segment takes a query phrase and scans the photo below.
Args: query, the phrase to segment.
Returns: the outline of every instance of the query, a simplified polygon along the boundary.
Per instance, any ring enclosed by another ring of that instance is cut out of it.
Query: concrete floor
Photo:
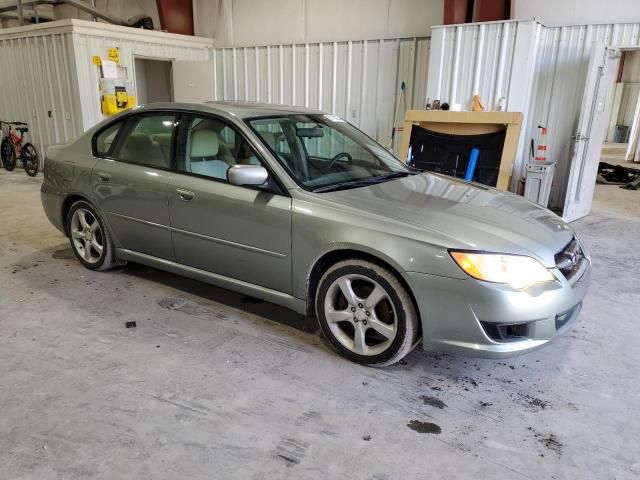
[[[357,479],[438,478],[540,479],[639,478],[640,332],[638,325],[640,298],[640,193],[599,185],[594,214],[574,224],[594,257],[593,285],[575,330],[543,350],[508,361],[490,361],[414,352],[401,364],[381,370],[362,367],[345,361],[330,350],[312,321],[267,303],[252,303],[242,296],[138,265],[105,273],[92,273],[75,261],[67,242],[45,219],[39,200],[39,179],[0,170],[0,479],[71,479],[353,478]],[[137,328],[125,329],[128,320],[137,321]],[[426,421],[439,427],[419,428]]]

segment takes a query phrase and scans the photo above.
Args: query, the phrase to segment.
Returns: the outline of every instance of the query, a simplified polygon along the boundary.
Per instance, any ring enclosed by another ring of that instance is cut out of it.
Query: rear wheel
[[[77,201],[72,205],[67,217],[67,230],[72,248],[79,261],[86,267],[93,270],[106,270],[116,265],[115,256],[115,248],[104,224],[92,205],[85,201]]]
[[[34,146],[30,143],[26,143],[23,147],[22,152],[22,156],[23,166],[25,170],[28,175],[33,177],[37,175],[39,168],[39,159],[37,151]]]
[[[2,141],[0,148],[0,154],[4,168],[8,171],[12,171],[15,167],[16,163],[16,158],[14,149],[12,144],[9,138],[5,137]]]
[[[380,366],[393,364],[406,356],[417,342],[419,333],[419,325],[417,313],[411,297],[399,280],[392,272],[374,263],[355,259],[340,262],[329,269],[321,279],[316,297],[316,311],[320,325],[325,335],[336,350],[348,359],[365,365]]]

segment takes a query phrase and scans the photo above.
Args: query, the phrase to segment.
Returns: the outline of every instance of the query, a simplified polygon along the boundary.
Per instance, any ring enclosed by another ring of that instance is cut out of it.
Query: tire
[[[339,262],[327,270],[321,279],[316,294],[316,314],[322,331],[333,347],[342,355],[351,361],[370,366],[385,366],[398,362],[408,354],[418,342],[420,329],[418,315],[411,296],[395,275],[387,269],[367,261],[353,259]]]
[[[16,162],[16,158],[15,151],[11,142],[6,136],[2,141],[0,148],[0,153],[2,160],[3,166],[7,171],[11,171],[15,168]]]
[[[90,203],[81,200],[74,203],[68,213],[66,221],[67,233],[74,253],[79,261],[88,269],[100,271],[110,269],[117,265],[114,246],[109,233],[103,221]],[[90,232],[87,236],[85,232]]]
[[[22,150],[22,157],[23,167],[25,171],[29,176],[34,177],[37,175],[39,168],[39,157],[37,151],[34,146],[30,143],[25,143]]]

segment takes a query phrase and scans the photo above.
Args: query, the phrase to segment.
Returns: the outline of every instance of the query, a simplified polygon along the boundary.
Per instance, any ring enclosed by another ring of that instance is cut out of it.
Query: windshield
[[[332,115],[297,114],[270,118],[249,119],[248,123],[277,157],[293,178],[305,189],[319,192],[367,185],[385,181],[410,174],[409,168],[380,145],[359,130],[340,118]]]

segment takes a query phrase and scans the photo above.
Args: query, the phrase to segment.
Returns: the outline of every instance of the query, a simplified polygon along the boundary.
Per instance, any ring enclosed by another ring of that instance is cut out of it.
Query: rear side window
[[[176,116],[172,114],[160,113],[135,116],[128,121],[125,129],[120,136],[111,156],[119,160],[155,168],[167,169],[171,167],[171,148],[174,131],[176,127]]]
[[[96,155],[103,156],[108,156],[111,152],[112,147],[114,143],[116,136],[123,124],[123,122],[118,122],[109,126],[103,130],[96,136],[95,145],[95,151]]]

